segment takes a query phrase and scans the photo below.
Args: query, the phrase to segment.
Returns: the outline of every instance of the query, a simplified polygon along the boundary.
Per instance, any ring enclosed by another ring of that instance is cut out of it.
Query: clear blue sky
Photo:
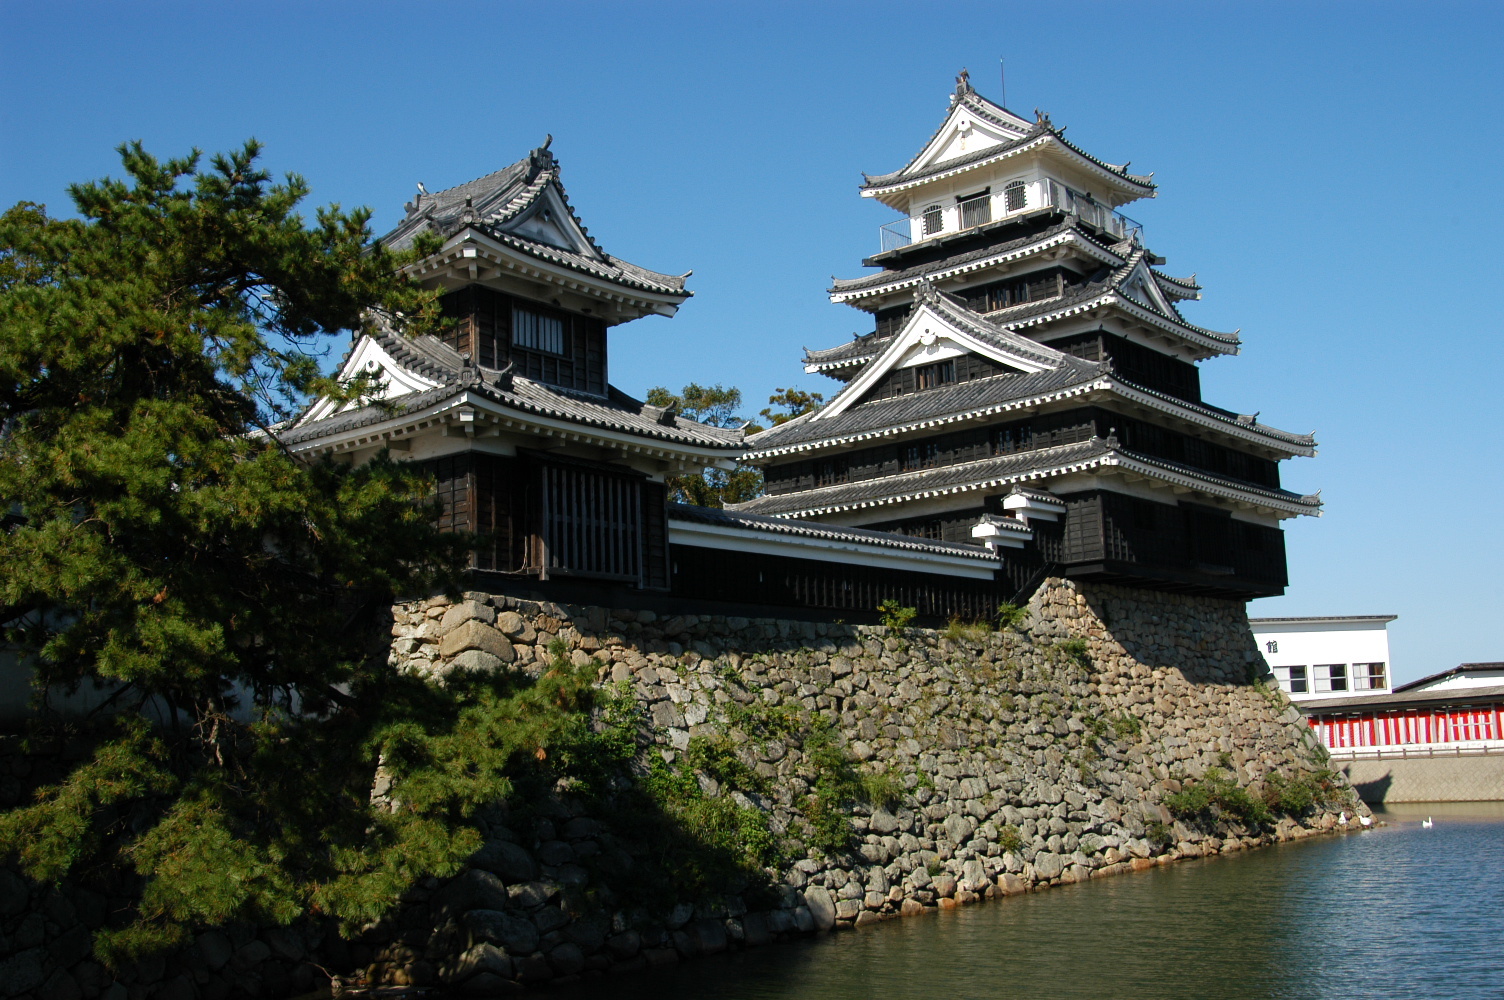
[[[551,132],[574,206],[607,251],[662,272],[693,270],[694,297],[673,320],[648,319],[617,329],[612,380],[630,393],[695,380],[740,386],[756,411],[776,386],[835,387],[800,368],[801,346],[829,346],[871,326],[866,315],[825,301],[829,276],[856,276],[892,212],[857,196],[858,175],[901,167],[940,122],[956,71],[966,65],[983,94],[999,98],[998,57],[1006,57],[1008,106],[1049,111],[1074,141],[1103,158],[1156,174],[1161,196],[1128,207],[1171,274],[1198,273],[1206,297],[1186,310],[1195,323],[1243,332],[1245,354],[1203,365],[1206,398],[1293,431],[1317,431],[1320,456],[1285,463],[1287,486],[1324,493],[1326,516],[1286,523],[1292,584],[1286,597],[1253,603],[1252,615],[1399,613],[1391,631],[1396,676],[1402,680],[1471,660],[1504,659],[1500,574],[1504,413],[1497,238],[1504,225],[1501,186],[1504,5],[1433,3],[763,3],[83,3],[0,0],[0,206],[30,198],[65,212],[67,183],[119,171],[113,146],[136,137],[160,155],[228,149],[252,135],[266,142],[268,166],[307,175],[317,201],[372,206],[379,231],[393,224],[419,180],[435,191],[512,163]]]

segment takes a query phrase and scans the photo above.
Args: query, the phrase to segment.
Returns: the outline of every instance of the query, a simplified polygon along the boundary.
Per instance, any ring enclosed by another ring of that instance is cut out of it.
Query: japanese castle
[[[980,96],[963,70],[942,124],[909,163],[893,173],[864,177],[861,193],[907,216],[883,228],[882,251],[863,262],[879,271],[833,284],[829,299],[873,315],[873,330],[834,347],[806,352],[804,369],[844,383],[827,406],[751,437],[749,461],[764,468],[767,494],[736,507],[737,511],[852,526],[950,542],[985,544],[999,553],[1005,579],[1023,592],[1045,574],[1247,599],[1281,593],[1287,582],[1281,519],[1319,513],[1320,500],[1281,488],[1278,462],[1315,453],[1315,441],[1202,401],[1197,362],[1239,352],[1239,336],[1197,326],[1182,316],[1179,303],[1201,298],[1196,278],[1171,276],[1121,206],[1157,194],[1152,178],[1099,159],[1071,143],[1044,113],[1030,121]]]
[[[437,483],[445,525],[480,537],[471,568],[493,588],[517,587],[589,603],[720,603],[729,610],[808,608],[866,612],[891,599],[931,617],[987,617],[1002,600],[1022,601],[1048,575],[1241,598],[1278,594],[1286,584],[1281,518],[1319,513],[1319,500],[1280,487],[1278,461],[1315,452],[1313,440],[1201,402],[1197,361],[1238,351],[1238,336],[1200,328],[1182,317],[1177,303],[1200,296],[1195,279],[1171,277],[1118,207],[1156,192],[1151,179],[1085,154],[1042,114],[1031,122],[977,95],[963,71],[941,127],[903,169],[866,179],[860,191],[908,217],[885,227],[873,274],[834,283],[830,299],[873,315],[872,332],[805,356],[805,369],[844,383],[827,406],[750,437],[640,402],[609,384],[608,343],[625,323],[673,315],[691,295],[685,278],[642,268],[606,253],[572,208],[548,142],[505,169],[431,195],[421,188],[384,245],[402,250],[432,232],[440,248],[408,266],[409,276],[438,291],[452,324],[442,336],[405,337],[377,316],[353,341],[339,374],[378,374],[379,397],[352,404],[320,399],[278,437],[298,454],[359,463],[383,451],[423,465]],[[723,511],[668,502],[667,479],[741,460],[763,467],[766,495]]]

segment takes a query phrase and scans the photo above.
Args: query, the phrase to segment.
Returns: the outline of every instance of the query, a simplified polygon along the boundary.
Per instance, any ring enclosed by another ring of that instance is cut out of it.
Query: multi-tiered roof
[[[1280,518],[1319,512],[1319,500],[1280,487],[1277,462],[1314,453],[1315,441],[1201,401],[1197,361],[1239,352],[1239,335],[1200,327],[1181,314],[1180,303],[1201,298],[1196,278],[1171,276],[1121,206],[1156,193],[1152,178],[1099,159],[1067,141],[1046,114],[1027,120],[977,94],[963,71],[942,124],[915,157],[894,173],[864,177],[861,193],[905,214],[883,229],[883,250],[864,262],[878,271],[832,284],[830,299],[874,315],[875,329],[831,348],[805,351],[805,369],[846,383],[826,407],[752,437],[751,461],[765,468],[769,492],[737,510],[920,533],[955,540],[1000,538],[999,517],[1050,521],[1077,501],[1094,498],[1096,524],[1075,526],[1119,547],[1093,562],[1148,565],[1148,553],[1131,551],[1117,522],[1198,524],[1259,549],[1279,546],[1278,567],[1247,592],[1283,586],[1283,552],[1276,525]],[[1179,527],[1175,538],[1155,536],[1155,546],[1181,546],[1181,577],[1243,572]]]

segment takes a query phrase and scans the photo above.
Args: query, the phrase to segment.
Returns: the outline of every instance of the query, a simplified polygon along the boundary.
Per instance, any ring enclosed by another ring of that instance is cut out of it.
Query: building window
[[[1307,693],[1309,689],[1307,667],[1303,665],[1279,667],[1274,668],[1275,675],[1281,686],[1289,693]]]
[[[943,228],[943,217],[941,205],[931,205],[924,209],[923,216],[923,232],[926,237],[940,232]]]
[[[961,229],[969,228],[985,224],[991,221],[991,209],[990,194],[984,193],[958,200],[961,216]]]
[[[1386,664],[1382,663],[1353,664],[1353,684],[1354,690],[1383,690],[1386,686]]]
[[[932,388],[951,383],[956,381],[954,360],[949,360],[915,368],[916,388],[921,390]]]
[[[1273,654],[1278,653],[1278,641],[1270,640],[1265,643],[1267,653]]]
[[[1026,189],[1023,181],[1014,181],[1006,186],[1004,190],[1005,205],[1007,212],[1015,212],[1023,209],[1026,204]]]
[[[560,355],[564,354],[564,326],[561,318],[514,305],[513,312],[512,340],[514,346]]]
[[[928,441],[904,446],[901,451],[901,467],[904,472],[936,467],[939,463],[940,450],[936,442]]]
[[[848,461],[844,458],[817,460],[814,464],[815,487],[821,487],[839,484],[847,481],[848,471]]]
[[[1347,664],[1323,664],[1315,666],[1315,691],[1320,692],[1343,692],[1348,691]]]

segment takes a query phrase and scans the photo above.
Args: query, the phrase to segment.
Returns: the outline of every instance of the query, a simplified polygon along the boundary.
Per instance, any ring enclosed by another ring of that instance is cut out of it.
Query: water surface
[[[563,1000],[609,995],[613,1000],[773,1000],[780,997],[861,1000],[884,996],[1047,1000],[1051,998],[1227,998],[1501,998],[1504,989],[1504,803],[1395,805],[1377,815],[1390,825],[1361,834],[1319,838],[1246,853],[1200,860],[793,943],[691,961],[665,969],[585,982],[545,994]],[[1434,828],[1420,825],[1431,814]]]

